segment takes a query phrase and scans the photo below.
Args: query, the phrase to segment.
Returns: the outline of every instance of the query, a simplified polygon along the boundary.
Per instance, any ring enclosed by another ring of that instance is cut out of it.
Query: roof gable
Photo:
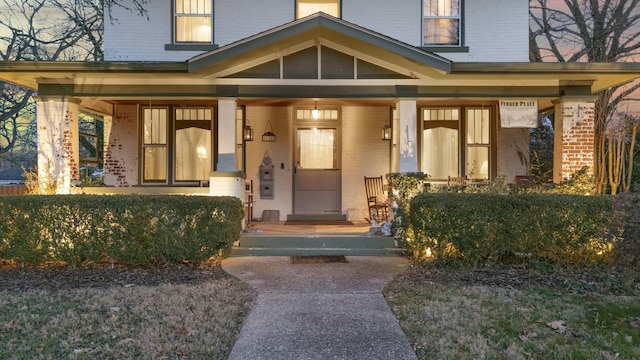
[[[448,73],[451,69],[451,61],[440,56],[420,49],[348,22],[333,17],[323,13],[318,13],[311,16],[274,28],[239,41],[194,57],[187,61],[189,72],[214,77],[238,77],[242,75],[251,78],[263,74],[268,78],[273,78],[274,60],[296,63],[305,55],[309,56],[314,51],[322,56],[321,64],[326,61],[344,61],[348,57],[355,59],[354,76],[349,78],[358,78],[357,64],[362,63],[364,68],[386,69],[388,78],[421,78],[436,74]],[[375,71],[375,73],[363,74],[363,78],[379,78],[385,71]],[[292,70],[292,65],[283,70],[282,78],[287,78],[285,71]],[[333,74],[333,76],[348,76],[343,74]],[[303,76],[311,76],[305,72]]]

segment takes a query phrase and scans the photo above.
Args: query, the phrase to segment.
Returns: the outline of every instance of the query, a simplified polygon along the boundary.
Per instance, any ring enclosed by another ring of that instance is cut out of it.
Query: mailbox
[[[259,181],[260,199],[274,199],[274,166],[268,154],[263,157],[263,162],[259,168]]]

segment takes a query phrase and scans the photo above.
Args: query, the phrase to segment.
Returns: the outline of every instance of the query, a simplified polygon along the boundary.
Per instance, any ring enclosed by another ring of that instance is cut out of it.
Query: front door
[[[339,132],[338,126],[310,126],[298,125],[296,129],[294,188],[294,214],[338,214],[342,211],[340,207],[341,191],[341,174],[339,166],[340,161]]]

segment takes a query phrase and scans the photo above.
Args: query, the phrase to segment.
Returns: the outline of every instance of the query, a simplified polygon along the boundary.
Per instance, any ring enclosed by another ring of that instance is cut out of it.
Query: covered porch
[[[363,177],[400,172],[425,172],[435,184],[460,175],[479,181],[490,181],[500,176],[511,182],[529,173],[529,128],[538,126],[537,112],[553,110],[555,115],[554,181],[561,182],[583,167],[593,167],[594,92],[640,77],[640,64],[457,63],[322,13],[272,29],[182,62],[137,63],[119,62],[77,63],[43,62],[9,62],[0,64],[0,78],[38,91],[38,168],[41,184],[54,181],[59,193],[74,192],[71,185],[79,179],[78,117],[83,111],[99,115],[104,122],[104,187],[90,190],[100,192],[165,192],[246,197],[251,193],[254,218],[266,211],[276,211],[280,222],[293,215],[342,216],[345,220],[362,221],[368,214]]]

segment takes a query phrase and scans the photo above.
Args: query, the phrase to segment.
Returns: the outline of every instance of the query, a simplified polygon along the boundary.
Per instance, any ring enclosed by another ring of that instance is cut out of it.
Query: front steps
[[[359,256],[401,256],[404,250],[396,247],[393,237],[353,235],[277,235],[243,234],[240,239],[239,246],[234,246],[231,253],[231,257],[240,256],[309,256],[332,255]]]

